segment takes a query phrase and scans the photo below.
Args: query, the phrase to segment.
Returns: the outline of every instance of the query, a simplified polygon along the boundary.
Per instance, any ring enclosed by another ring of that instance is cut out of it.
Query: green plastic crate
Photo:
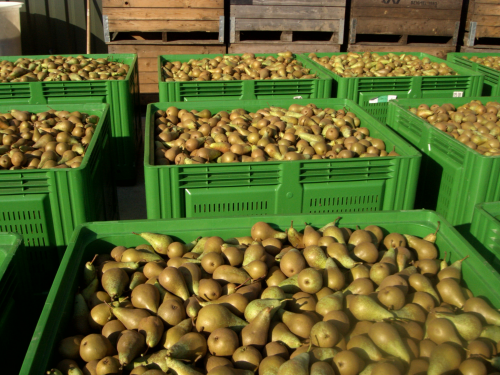
[[[239,100],[270,99],[291,99],[295,97],[308,98],[331,98],[331,78],[311,63],[298,55],[297,60],[307,68],[311,68],[311,74],[316,73],[319,78],[313,79],[271,80],[245,80],[223,81],[211,81],[203,82],[197,81],[175,82],[165,82],[162,78],[162,67],[166,61],[176,61],[187,62],[191,59],[214,58],[222,54],[196,54],[192,55],[162,55],[158,57],[159,95],[160,102],[185,101]],[[276,54],[254,54],[258,56],[279,56]],[[241,54],[228,54],[232,56]]]
[[[261,218],[255,217],[234,217],[226,220],[200,219],[129,221],[85,224],[76,229],[60,267],[35,331],[21,371],[22,375],[37,375],[42,374],[57,362],[57,343],[68,334],[66,330],[72,314],[74,297],[82,278],[82,271],[85,263],[98,253],[109,253],[114,246],[122,245],[128,247],[137,246],[145,241],[132,233],[145,231],[170,234],[175,240],[188,242],[199,236],[218,236],[225,238],[249,235],[251,226]],[[469,256],[462,266],[463,278],[467,286],[475,295],[485,297],[497,308],[500,308],[500,276],[481,256],[442,216],[430,211],[388,211],[386,212],[354,213],[343,214],[340,222],[342,226],[353,228],[358,224],[361,228],[372,223],[381,226],[386,234],[390,232],[406,233],[422,237],[435,231],[439,220],[441,225],[436,244],[441,256],[447,251],[450,262]],[[284,230],[288,228],[292,219],[297,226],[296,230],[303,230],[305,221],[316,227],[320,227],[332,220],[332,214],[322,214],[310,215],[299,214],[270,216],[263,219],[278,229]]]
[[[490,202],[476,205],[472,221],[470,228],[470,232],[483,247],[482,252],[484,258],[498,271],[500,271],[500,202]]]
[[[481,96],[484,78],[482,74],[422,52],[392,52],[397,55],[408,54],[416,56],[421,59],[427,57],[433,62],[445,63],[460,75],[456,76],[386,77],[367,77],[345,78],[335,74],[307,57],[308,53],[303,55],[324,72],[333,78],[332,97],[351,99],[380,121],[385,124],[388,110],[388,101],[393,99],[418,98],[466,97]],[[341,55],[346,53],[315,53],[319,58],[325,56]]]
[[[416,208],[434,209],[445,217],[454,225],[471,223],[474,207],[477,203],[488,202],[500,200],[500,157],[484,156],[473,150],[406,110],[424,103],[428,105],[450,103],[458,107],[473,100],[490,101],[500,101],[500,97],[475,98],[454,98],[398,100],[390,103],[387,124],[395,131],[422,152],[422,164],[420,170],[419,185],[417,189]]]
[[[149,219],[192,217],[239,216],[302,213],[348,212],[405,209],[413,208],[421,155],[401,138],[377,121],[352,101],[344,99],[319,99],[312,101],[319,107],[344,108],[358,115],[362,125],[368,128],[373,136],[384,140],[389,151],[395,146],[401,157],[364,158],[238,163],[158,166],[154,165],[154,133],[153,115],[156,110],[175,106],[186,109],[208,109],[215,113],[221,110],[240,108],[252,111],[271,106],[289,107],[292,103],[307,105],[312,100],[293,100],[243,101],[191,103],[159,103],[149,105],[146,120],[145,152],[144,163],[147,213]]]
[[[51,280],[50,275],[54,275],[75,227],[80,224],[89,221],[112,220],[117,218],[117,207],[116,186],[113,178],[111,156],[111,144],[109,104],[54,104],[49,107],[56,110],[78,111],[99,116],[100,120],[80,167],[63,169],[5,170],[0,171],[0,232],[15,232],[23,235],[24,243],[29,253],[28,257],[31,275],[36,282],[35,287],[39,290],[48,290]],[[0,113],[13,109],[40,112],[48,110],[48,105],[0,105]]]
[[[139,105],[139,88],[137,62],[137,54],[92,54],[82,56],[96,58],[106,58],[131,65],[125,80],[105,81],[107,80],[86,81],[31,82],[0,83],[0,104],[5,105],[14,105],[27,104],[34,105],[43,104],[51,106],[55,104],[98,103],[106,103],[110,105],[109,117],[110,117],[112,139],[111,143],[114,160],[113,171],[116,181],[122,184],[134,184],[136,176],[137,153],[142,138]],[[49,57],[47,54],[37,56],[2,56],[1,60],[15,61],[21,57],[36,59]]]
[[[458,65],[465,67],[468,69],[484,74],[484,84],[482,94],[484,96],[500,96],[500,71],[499,71],[463,58],[465,56],[469,58],[475,56],[479,57],[496,56],[500,56],[500,53],[448,53],[447,60]]]

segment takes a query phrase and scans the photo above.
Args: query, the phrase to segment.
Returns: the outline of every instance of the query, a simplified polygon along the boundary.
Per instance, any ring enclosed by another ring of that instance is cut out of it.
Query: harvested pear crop
[[[488,67],[496,70],[500,70],[500,56],[486,56],[482,57],[478,56],[473,56],[469,57],[467,56],[463,56],[461,57],[465,59]]]
[[[154,114],[155,128],[155,165],[280,161],[362,158],[368,157],[399,156],[396,150],[387,150],[384,140],[370,136],[370,131],[353,112],[347,111],[343,108],[318,108],[312,103],[305,106],[293,104],[286,108],[272,106],[252,112],[241,109],[235,109],[230,112],[222,111],[213,114],[209,110],[191,111],[170,107],[165,111],[159,110]]]
[[[268,375],[399,374],[492,374],[499,370],[497,352],[500,339],[500,313],[485,299],[473,296],[462,276],[462,266],[471,260],[467,257],[450,261],[439,259],[440,252],[435,240],[441,236],[439,229],[416,235],[389,231],[376,223],[363,227],[340,227],[338,219],[319,227],[296,222],[288,228],[278,228],[263,222],[256,222],[244,232],[222,238],[220,230],[209,237],[184,238],[191,252],[169,257],[166,250],[176,236],[154,233],[136,233],[149,243],[134,247],[118,246],[86,263],[75,300],[71,325],[57,347],[59,355],[55,367],[64,374],[79,374],[91,368],[97,368],[96,374],[251,375],[255,373]],[[203,270],[203,260],[213,254],[225,254],[230,248],[242,253],[241,261],[231,264],[228,256],[210,273]],[[353,250],[366,243],[378,254],[367,262]],[[251,272],[256,261],[265,265],[258,273]],[[432,262],[441,269],[433,276],[430,272]],[[472,269],[464,267],[464,276]]]

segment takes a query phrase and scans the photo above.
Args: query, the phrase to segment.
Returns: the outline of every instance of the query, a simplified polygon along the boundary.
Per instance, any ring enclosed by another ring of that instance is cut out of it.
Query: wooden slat
[[[474,52],[478,53],[482,52],[489,53],[500,53],[500,46],[483,46],[480,45],[472,47],[462,46],[460,52]],[[495,48],[487,48],[489,47],[497,47]]]
[[[139,80],[141,84],[157,84],[158,82],[158,73],[156,72],[141,72],[139,75]]]
[[[158,62],[157,58],[153,57],[139,57],[138,60],[138,69],[140,73],[147,72],[157,72],[158,68]]]
[[[103,7],[122,7],[126,8],[143,7],[153,7],[176,8],[182,7],[191,8],[224,8],[224,0],[102,0]]]
[[[479,26],[500,26],[500,17],[498,16],[489,16],[477,15],[472,18],[472,21],[477,22]]]
[[[346,0],[231,0],[230,5],[269,5],[292,6],[296,5],[313,6],[346,6]]]
[[[142,89],[141,88],[140,103],[141,105],[145,106],[151,103],[155,103],[159,101],[159,96],[157,92],[156,93],[154,92],[142,91]],[[158,91],[158,88],[155,89]]]
[[[405,18],[409,19],[413,18],[428,19],[446,19],[458,21],[460,20],[461,10],[447,10],[435,9],[431,11],[427,9],[397,8],[385,9],[381,7],[366,7],[362,8],[353,8],[351,11],[351,17],[354,18],[360,17],[385,18]]]
[[[159,91],[158,88],[158,83],[149,83],[145,84],[141,83],[139,84],[139,88],[141,95],[144,93],[156,93]],[[139,77],[139,81],[141,78],[142,77]]]
[[[500,27],[488,26],[480,26],[478,25],[476,29],[476,38],[500,38]]]
[[[481,4],[495,4],[500,5],[500,0],[475,0],[476,3]]]
[[[322,31],[339,32],[339,20],[325,20],[321,21],[313,20],[289,19],[235,19],[235,30],[260,31]]]
[[[500,16],[500,3],[499,5],[487,4],[476,4],[475,7],[474,14],[477,15],[487,15],[492,16],[497,15],[495,16]]]
[[[185,32],[196,31],[219,32],[219,21],[199,21],[177,20],[172,21],[168,20],[159,21],[135,20],[125,20],[108,18],[109,30],[111,32],[124,32],[128,31],[147,32],[178,32],[182,31]]]
[[[438,20],[406,19],[393,19],[389,22],[383,21],[382,23],[380,19],[375,19],[367,17],[359,17],[357,20],[356,34],[378,34],[401,35],[405,34],[410,35],[446,36],[453,36],[455,29],[455,20]]]
[[[286,43],[281,42],[273,43],[247,43],[244,42],[240,43],[235,43],[230,45],[228,49],[229,53],[275,53],[278,51],[291,51],[292,53],[321,52],[340,52],[340,45],[336,44],[327,44],[305,43],[296,43],[298,42]]]
[[[104,8],[103,13],[111,19],[132,20],[145,20],[149,21],[158,20],[217,20],[218,22],[220,16],[224,15],[223,10],[219,9],[213,9],[169,8],[135,8],[131,9],[121,8]]]
[[[391,1],[385,5],[382,0],[352,0],[351,8],[360,7],[378,7],[387,9],[394,8],[437,9],[449,9],[460,10],[462,6],[462,0],[400,0],[398,4],[395,4]]]
[[[126,45],[130,44],[147,45],[156,45],[160,44],[167,45],[206,45],[210,44],[217,45],[224,45],[224,43],[217,40],[193,39],[194,40],[184,39],[180,40],[176,40],[165,42],[159,39],[157,40],[125,40],[113,41],[114,44],[121,44]]]
[[[377,45],[355,44],[348,46],[348,51],[353,52],[422,52],[430,54],[441,58],[446,59],[447,53],[452,52],[456,52],[456,47],[452,46],[448,47],[444,46],[438,46],[434,47],[430,46],[424,46],[412,44],[403,46],[399,45],[397,46]]]
[[[328,19],[337,19],[344,18],[345,14],[345,7],[313,7],[289,6],[285,7],[279,6],[263,6],[241,5],[235,5],[230,8],[231,17],[242,18],[240,19],[257,18],[264,18],[268,19],[272,18],[285,19],[319,19],[323,20]]]
[[[151,57],[156,58],[160,55],[167,54],[209,54],[226,53],[226,47],[217,45],[137,45],[133,44],[127,45],[110,43],[108,46],[108,53],[137,53],[140,59],[144,57]]]

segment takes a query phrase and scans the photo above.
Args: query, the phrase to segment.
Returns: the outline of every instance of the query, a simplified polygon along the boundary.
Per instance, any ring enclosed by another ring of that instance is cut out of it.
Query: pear
[[[500,326],[500,313],[489,305],[484,299],[478,297],[474,297],[467,300],[465,303],[463,308],[464,312],[468,312],[477,314],[483,321],[489,324]]]
[[[254,375],[254,371],[238,369],[223,365],[222,365],[215,367],[208,372],[207,375]]]
[[[341,334],[333,323],[326,321],[322,321],[317,323],[313,326],[311,330],[310,337],[311,341],[314,346],[325,348],[330,348],[336,346],[340,342],[342,338]]]
[[[101,282],[103,288],[110,296],[113,299],[120,297],[123,293],[129,284],[129,278],[127,274],[123,269],[119,268],[113,268],[108,270],[102,275]]]
[[[150,316],[151,314],[147,310],[139,309],[133,309],[120,307],[116,307],[110,306],[112,310],[113,315],[129,330],[133,330],[138,328],[139,324],[142,319]]]
[[[406,346],[395,327],[388,323],[383,322],[379,322],[373,324],[370,328],[368,334],[370,338],[378,348],[392,356],[396,357],[409,364],[410,362],[410,354]]]
[[[158,277],[159,284],[168,291],[181,298],[185,301],[190,297],[189,291],[185,281],[181,273],[178,269],[171,267],[166,267],[161,273]]]
[[[89,283],[81,293],[84,299],[88,302],[90,301],[92,295],[94,295],[98,290],[99,285],[99,281],[97,277],[96,277]]]
[[[157,314],[167,326],[173,326],[178,324],[186,318],[186,314],[184,306],[182,302],[177,299],[165,299],[159,308]]]
[[[125,366],[131,362],[143,352],[146,348],[145,337],[136,331],[134,330],[127,330],[123,331],[118,341],[117,346],[119,361],[122,366]]]
[[[322,232],[323,237],[331,237],[335,238],[336,241],[341,244],[346,244],[346,239],[342,230],[334,224],[324,227],[324,231],[320,229],[321,234]]]
[[[374,264],[370,269],[370,279],[376,284],[380,286],[385,279],[392,274],[394,270],[392,268],[391,270],[391,265],[384,263],[379,262],[379,263]]]
[[[157,288],[150,284],[141,284],[136,287],[132,292],[131,297],[131,302],[135,308],[144,309],[149,311],[154,314],[156,314],[158,310],[160,303],[160,294]]]
[[[329,259],[324,252],[322,248],[316,245],[311,245],[304,248],[303,253],[302,253],[309,267],[324,269],[326,266],[327,259]]]
[[[262,257],[266,254],[265,250],[263,246],[259,244],[251,244],[244,252],[244,257],[242,265],[245,266],[256,260],[261,260]]]
[[[320,299],[316,305],[316,312],[322,316],[325,316],[332,311],[340,311],[343,309],[344,293],[339,291],[333,294],[325,296]]]
[[[241,346],[234,352],[232,356],[232,360],[236,368],[246,370],[256,371],[262,359],[261,353],[255,348],[251,346]]]
[[[185,300],[185,307],[186,313],[189,318],[193,318],[197,317],[199,311],[202,307],[199,303],[199,302],[195,296],[191,296],[186,302]]]
[[[285,344],[289,349],[295,349],[301,346],[301,342],[299,338],[291,332],[285,324],[281,322],[276,322],[271,324],[269,335],[269,341],[274,342],[279,341]]]
[[[353,295],[349,302],[349,310],[353,315],[356,319],[360,320],[377,321],[381,321],[385,319],[390,319],[394,317],[393,313],[392,313],[379,305],[371,298],[369,296],[361,295]]]
[[[335,375],[335,373],[331,365],[326,362],[315,362],[311,367],[310,371],[310,375]]]
[[[309,375],[309,364],[310,358],[308,353],[302,353],[292,359],[288,360],[279,367],[277,375]]]
[[[165,349],[169,349],[173,345],[183,336],[187,333],[191,331],[193,326],[193,322],[191,318],[187,318],[182,321],[178,324],[168,329],[164,334],[161,341]]]
[[[452,322],[461,337],[466,341],[470,341],[474,340],[480,336],[483,327],[480,320],[476,316],[471,314],[465,313],[458,315],[436,312],[435,315],[436,318],[443,318],[448,320]]]
[[[262,310],[259,313],[250,323],[242,329],[241,334],[241,342],[243,346],[252,345],[259,349],[261,349],[266,345],[268,333],[272,316],[272,307],[267,307]]]
[[[459,349],[452,344],[448,343],[442,343],[435,348],[432,353],[429,360],[429,365],[427,373],[429,375],[439,375],[443,374],[452,373],[458,369],[462,361],[462,355]]]
[[[215,269],[212,275],[213,279],[217,281],[222,285],[229,283],[233,283],[238,285],[243,284],[249,285],[251,282],[251,278],[246,271],[240,268],[235,267],[227,265],[221,265]]]
[[[440,299],[430,280],[422,274],[416,273],[410,276],[408,280],[410,286],[418,292],[425,292],[429,294],[436,299],[436,303],[440,303]]]
[[[443,302],[450,304],[459,308],[463,308],[467,298],[464,294],[459,284],[455,279],[451,278],[445,278],[439,282],[436,286],[438,292]]]
[[[215,304],[224,306],[226,308],[233,314],[237,316],[242,316],[248,304],[248,298],[241,294],[237,293],[232,294],[223,296],[218,299],[214,301],[202,302],[198,303],[203,307]]]
[[[462,277],[462,272],[461,270],[462,262],[468,258],[469,257],[468,255],[462,259],[456,261],[449,266],[441,270],[437,275],[439,280],[442,280],[446,278],[453,278],[459,282],[461,281]]]
[[[142,272],[134,272],[132,275],[131,279],[130,277],[129,289],[132,290],[137,286],[146,283],[148,279],[147,278]]]
[[[426,314],[425,310],[418,305],[410,303],[398,310],[393,310],[392,313],[398,318],[403,319],[407,319],[419,322],[424,323],[426,319]]]
[[[288,251],[280,260],[280,269],[287,277],[291,277],[297,274],[301,271],[306,268],[306,262],[301,252],[293,248]]]
[[[276,355],[274,356],[268,356],[262,360],[259,366],[259,375],[277,375],[279,369],[282,364],[286,362],[286,361],[287,360],[282,357]],[[333,375],[335,374],[330,374]]]
[[[332,258],[328,258],[325,263],[325,269],[323,275],[323,284],[329,288],[335,291],[342,290],[345,286],[345,277],[344,275],[335,262]]]
[[[87,304],[82,294],[79,293],[75,295],[73,313],[72,320],[72,324],[75,329],[78,333],[86,335],[90,332],[90,327],[89,320],[90,312],[88,308]]]
[[[198,332],[205,332],[212,333],[215,329],[228,327],[238,332],[245,327],[248,323],[231,313],[228,309],[221,305],[215,304],[203,307],[199,312],[196,322],[196,328]]]
[[[154,249],[157,253],[167,255],[168,247],[173,241],[171,237],[167,235],[151,233],[149,232],[138,233],[133,233],[140,236],[146,240]]]
[[[427,359],[425,358],[419,358],[411,361],[410,366],[410,367],[407,374],[410,375],[423,375],[427,374],[427,372],[429,364]]]
[[[305,228],[304,229],[303,239],[304,245],[306,248],[310,246],[317,246],[319,239],[323,236],[311,226],[306,224]]]
[[[489,325],[491,326],[484,326],[482,331],[480,337],[487,338],[495,342],[500,342],[500,326],[495,326]]]
[[[89,362],[95,360],[100,360],[105,357],[115,354],[115,350],[107,338],[100,334],[90,334],[82,339],[80,346],[80,356],[85,362]]]
[[[288,360],[290,356],[287,348],[283,343],[279,342],[270,342],[268,343],[267,343],[262,353],[264,358],[266,357],[275,356],[279,356],[286,360]]]
[[[348,350],[344,350],[334,355],[333,362],[334,366],[340,375],[351,375],[358,374],[362,371],[365,366],[364,361],[357,355],[353,352]]]
[[[456,332],[454,325],[449,321],[445,319],[439,318],[435,318],[427,323],[426,332],[427,337],[437,344],[441,344],[445,342],[452,342],[457,344],[462,345],[461,341]]]
[[[125,367],[126,370],[132,370],[139,367],[148,367],[159,368],[166,373],[169,369],[167,362],[167,349],[163,349],[149,355],[145,355],[137,358]]]
[[[366,278],[361,278],[354,280],[344,291],[344,293],[348,295],[351,294],[368,295],[374,292],[374,284],[370,279]]]
[[[191,263],[184,263],[177,269],[182,275],[185,281],[188,288],[190,294],[198,295],[199,284],[201,277],[201,271],[199,266],[195,264]]]
[[[458,370],[460,374],[486,375],[488,374],[488,370],[484,362],[480,359],[468,358],[470,359],[467,359],[461,363]]]
[[[299,273],[296,274],[284,280],[278,284],[278,287],[282,289],[284,293],[293,294],[297,293],[301,291],[301,289],[298,284]]]
[[[303,314],[292,313],[284,310],[280,308],[277,313],[281,320],[289,329],[289,330],[300,338],[305,339],[309,338],[310,333],[311,329],[315,322],[313,320],[309,315]]]
[[[110,356],[107,356],[102,359],[97,363],[96,368],[95,370],[97,375],[104,374],[117,374],[121,372],[121,365],[118,359],[114,357]]]
[[[299,233],[294,227],[293,229],[293,221],[291,221],[291,225],[287,232],[287,238],[289,242],[294,248],[298,249],[302,249],[305,247],[304,244],[303,237],[304,235]]]
[[[328,255],[336,260],[345,268],[349,269],[353,268],[360,263],[353,260],[350,256],[346,245],[341,243],[333,243],[327,246],[327,251]]]
[[[347,349],[355,353],[366,362],[375,361],[380,361],[383,357],[383,356],[378,348],[369,337],[365,334],[361,334],[350,338],[347,344]]]
[[[168,357],[166,357],[166,364],[168,367],[169,373],[173,375],[204,375],[202,374],[186,364],[178,360]]]
[[[419,260],[426,259],[438,259],[438,252],[435,246],[432,242],[427,241],[414,236],[405,234],[404,237],[406,238],[409,247],[414,249],[417,252]],[[405,245],[400,245],[405,247]]]
[[[252,226],[251,231],[251,236],[254,240],[259,241],[263,241],[269,238],[276,238],[284,241],[287,237],[287,233],[277,231],[270,227],[269,224],[262,222],[258,222]]]
[[[180,338],[178,342],[173,345],[170,349],[168,349],[167,355],[173,358],[180,360],[194,361],[195,362],[201,358],[206,355],[207,349],[207,342],[205,338],[202,334],[194,332],[189,332]]]
[[[153,261],[162,261],[163,259],[161,256],[155,253],[152,253],[146,250],[139,250],[131,248],[124,251],[121,257],[121,262],[127,263],[128,262],[140,262],[145,263]]]
[[[137,328],[138,332],[144,336],[146,341],[146,345],[150,348],[155,347],[160,341],[162,337],[164,330],[164,325],[160,318],[156,316],[152,316],[141,319]]]

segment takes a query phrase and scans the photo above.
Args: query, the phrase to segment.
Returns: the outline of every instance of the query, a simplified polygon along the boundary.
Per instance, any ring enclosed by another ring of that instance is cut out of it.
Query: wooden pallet
[[[433,55],[442,59],[446,59],[447,54],[451,52],[456,52],[456,46],[433,46],[416,44],[404,45],[380,45],[372,44],[368,45],[360,44],[355,44],[353,45],[348,45],[347,52],[416,52],[421,52]]]
[[[156,39],[156,44],[196,44],[224,44],[224,0],[102,0],[103,6],[103,24],[106,43],[114,41],[118,33],[127,33],[128,39],[132,42],[136,36],[141,37],[141,33],[161,33],[161,37]],[[207,41],[205,37],[197,41],[195,32],[213,33],[213,40]],[[178,33],[193,33],[193,37],[189,41],[184,38],[178,38]]]
[[[495,46],[485,45],[476,45],[472,47],[462,46],[460,51],[468,53],[468,52],[489,53],[500,53],[500,45]]]
[[[464,36],[464,47],[483,49],[500,49],[500,0],[469,0],[469,3],[467,15],[466,32]]]
[[[302,42],[311,42],[315,44],[343,45],[344,33],[344,24],[346,0],[230,0],[230,43],[244,43],[253,44],[261,42],[275,44]]]
[[[312,52],[340,52],[340,45],[336,44],[312,43],[299,43],[295,42],[293,43],[252,43],[254,44],[246,43],[234,43],[229,45],[228,49],[228,53],[240,54],[245,53],[274,53],[288,51],[296,54]]]
[[[349,48],[355,48],[354,45],[364,45],[365,50],[383,46],[394,46],[401,51],[407,50],[405,46],[437,48],[448,50],[456,46],[459,30],[462,5],[463,0],[352,0],[350,12]]]
[[[158,93],[158,56],[165,54],[222,54],[226,53],[226,45],[180,45],[148,44],[119,44],[112,42],[108,44],[108,53],[134,53],[138,55],[139,84],[141,95],[144,94]]]

